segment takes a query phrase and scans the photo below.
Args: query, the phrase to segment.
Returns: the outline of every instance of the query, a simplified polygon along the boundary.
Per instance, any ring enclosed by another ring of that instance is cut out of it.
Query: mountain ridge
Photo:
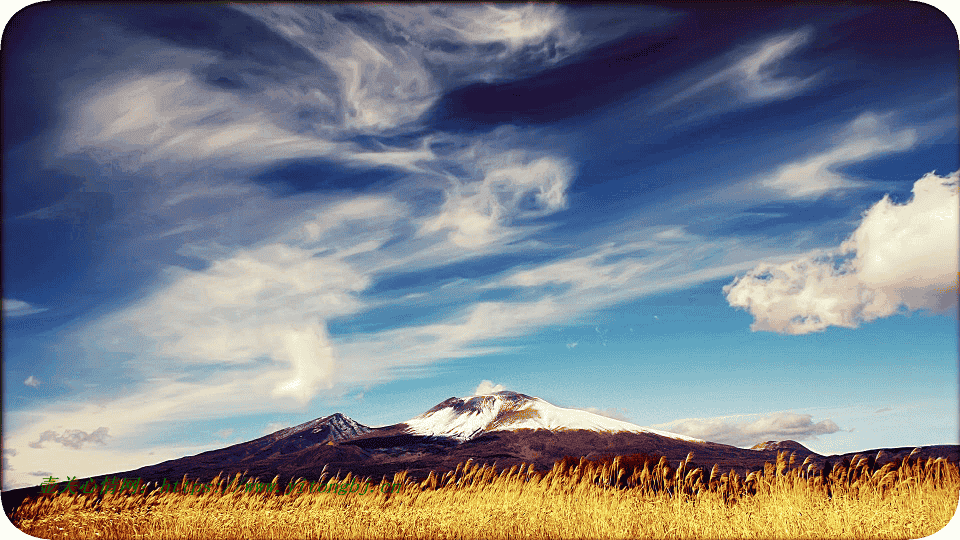
[[[822,456],[794,441],[766,442],[747,449],[660,432],[576,409],[565,409],[524,394],[509,393],[448,399],[408,422],[373,428],[359,423],[340,412],[282,429],[247,442],[125,471],[85,478],[99,483],[108,477],[139,478],[144,482],[177,481],[184,476],[206,482],[219,475],[270,480],[278,476],[281,482],[351,472],[358,477],[382,478],[405,470],[409,478],[422,481],[430,472],[445,473],[470,460],[503,468],[526,463],[542,472],[564,457],[602,459],[616,455],[662,456],[676,464],[693,451],[694,463],[727,471],[734,469],[741,472],[762,468],[766,462],[776,461],[778,451],[789,450],[801,461],[809,457],[816,467],[861,455],[877,454],[877,463],[904,459],[915,447],[884,448],[835,456]],[[9,516],[26,496],[39,496],[39,485],[3,492],[3,506]],[[953,462],[960,461],[959,445],[922,446],[918,458],[944,457]],[[551,414],[567,415],[568,425],[562,426]],[[437,421],[455,419],[454,413],[466,415],[462,422]],[[601,429],[624,424],[633,428],[626,430]],[[584,430],[583,419],[600,423]],[[515,413],[532,409],[537,415]]]

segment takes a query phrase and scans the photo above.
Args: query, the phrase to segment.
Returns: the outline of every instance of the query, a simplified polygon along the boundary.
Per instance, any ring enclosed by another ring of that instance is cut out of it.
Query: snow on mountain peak
[[[449,437],[462,441],[467,441],[488,432],[499,431],[512,431],[520,429],[545,429],[556,431],[581,429],[609,433],[622,432],[649,433],[682,440],[704,442],[691,437],[642,427],[631,423],[610,418],[581,410],[558,407],[539,398],[509,391],[500,391],[488,394],[448,399],[421,415],[407,421],[408,432],[419,435]]]
[[[340,413],[334,413],[333,415],[309,421],[302,424],[275,432],[272,436],[277,440],[291,437],[301,434],[310,433],[324,437],[323,442],[344,440],[349,439],[370,431],[369,427],[363,425]]]

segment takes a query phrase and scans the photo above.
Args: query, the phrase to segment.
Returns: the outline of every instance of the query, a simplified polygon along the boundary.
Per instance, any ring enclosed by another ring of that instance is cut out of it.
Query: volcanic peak
[[[607,433],[625,432],[650,433],[683,440],[703,442],[690,437],[651,429],[577,409],[569,409],[555,406],[539,398],[509,391],[498,391],[490,394],[448,399],[424,413],[406,422],[408,433],[419,435],[452,438],[462,442],[473,439],[487,432],[500,431],[514,431],[520,429],[546,429],[554,431],[585,430]]]
[[[293,427],[288,428],[275,432],[272,437],[277,440],[310,433],[321,435],[317,442],[335,442],[350,439],[370,431],[369,427],[363,425],[340,413],[335,413],[326,417],[315,419]]]

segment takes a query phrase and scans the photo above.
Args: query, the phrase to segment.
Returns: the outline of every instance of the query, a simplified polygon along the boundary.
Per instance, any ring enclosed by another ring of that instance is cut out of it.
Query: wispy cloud
[[[4,317],[17,317],[30,315],[46,311],[47,309],[34,306],[26,302],[20,300],[4,298],[2,302],[2,309]]]
[[[831,148],[798,161],[784,165],[772,173],[757,180],[757,188],[775,191],[790,198],[804,198],[815,197],[834,190],[864,187],[864,183],[836,171],[837,168],[877,156],[905,150],[913,146],[917,139],[916,131],[911,129],[893,130],[888,126],[889,115],[882,117],[872,113],[864,113],[851,122],[836,138],[836,142]]]
[[[761,42],[734,52],[710,66],[701,67],[671,83],[677,90],[672,97],[659,104],[658,109],[664,109],[695,100],[703,101],[705,94],[715,106],[709,111],[694,113],[693,118],[707,114],[717,114],[733,107],[765,102],[792,97],[811,87],[817,79],[817,75],[799,77],[782,73],[782,61],[808,44],[813,38],[813,30],[808,27],[792,32],[778,35]]]
[[[814,423],[812,415],[789,412],[774,412],[776,413],[719,417],[715,418],[697,418],[678,420],[652,427],[705,440],[734,446],[745,447],[768,441],[795,440],[815,440],[817,436],[835,433],[841,430],[836,423],[828,418]]]
[[[723,288],[730,305],[748,310],[756,318],[750,329],[790,334],[803,334],[823,330],[830,326],[856,328],[859,324],[895,314],[900,309],[943,312],[957,306],[958,261],[956,257],[943,255],[959,251],[956,232],[960,227],[958,187],[958,172],[945,177],[930,173],[914,183],[912,199],[903,205],[894,204],[887,195],[867,211],[855,232],[836,249],[812,254],[784,264],[761,264]]]
[[[28,386],[35,387],[39,386],[41,384],[39,380],[37,379],[32,375],[30,375],[24,382],[24,384]]]
[[[573,179],[573,168],[563,160],[551,157],[529,158],[518,152],[509,152],[479,160],[478,166],[482,169],[482,180],[465,182],[449,176],[452,186],[448,189],[441,213],[422,223],[421,235],[442,230],[450,230],[450,239],[458,246],[469,249],[503,239],[512,231],[505,226],[518,219],[528,219],[551,214],[563,209],[566,204],[566,192]]]

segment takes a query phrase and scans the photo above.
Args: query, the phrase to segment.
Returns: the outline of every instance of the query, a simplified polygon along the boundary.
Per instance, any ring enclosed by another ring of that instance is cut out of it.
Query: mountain
[[[789,452],[798,451],[812,453],[811,451],[798,442],[791,440],[787,440],[783,441],[769,441],[757,444],[750,448],[753,450],[787,451]]]
[[[494,431],[514,431],[520,429],[544,429],[552,431],[587,430],[608,433],[630,432],[637,433],[649,433],[686,441],[705,442],[691,437],[642,427],[623,421],[610,418],[581,410],[558,407],[538,398],[510,391],[499,391],[491,394],[464,398],[451,398],[437,405],[425,413],[405,422],[409,433],[420,435],[449,437],[461,441],[466,441]]]
[[[412,479],[424,479],[432,470],[442,474],[471,459],[476,464],[494,464],[500,469],[527,463],[542,472],[564,457],[599,459],[644,454],[653,457],[663,456],[675,465],[693,451],[692,468],[717,466],[724,471],[735,469],[741,473],[762,468],[765,462],[776,462],[777,451],[792,451],[800,462],[809,457],[816,468],[854,457],[854,453],[837,456],[820,456],[794,441],[769,442],[745,449],[651,429],[580,410],[557,407],[541,399],[513,392],[498,392],[493,394],[449,399],[406,422],[372,429],[338,413],[275,432],[251,441],[135,469],[89,478],[101,485],[106,476],[137,479],[147,482],[177,481],[184,476],[205,482],[222,473],[269,481],[278,476],[282,484],[297,478],[318,479],[323,473],[344,475],[349,471],[358,477],[378,479],[405,470]],[[942,457],[956,463],[960,458],[960,445],[923,446],[917,458]],[[9,516],[25,497],[39,495],[39,486],[2,492],[4,510]],[[877,450],[860,452],[864,457],[874,455],[878,464],[907,457],[914,447],[885,448],[880,457]]]
[[[267,436],[269,440],[273,441],[280,452],[287,452],[299,450],[315,444],[323,444],[347,440],[369,432],[370,428],[359,423],[340,413],[336,413],[329,416],[311,421],[289,428],[284,429]]]

